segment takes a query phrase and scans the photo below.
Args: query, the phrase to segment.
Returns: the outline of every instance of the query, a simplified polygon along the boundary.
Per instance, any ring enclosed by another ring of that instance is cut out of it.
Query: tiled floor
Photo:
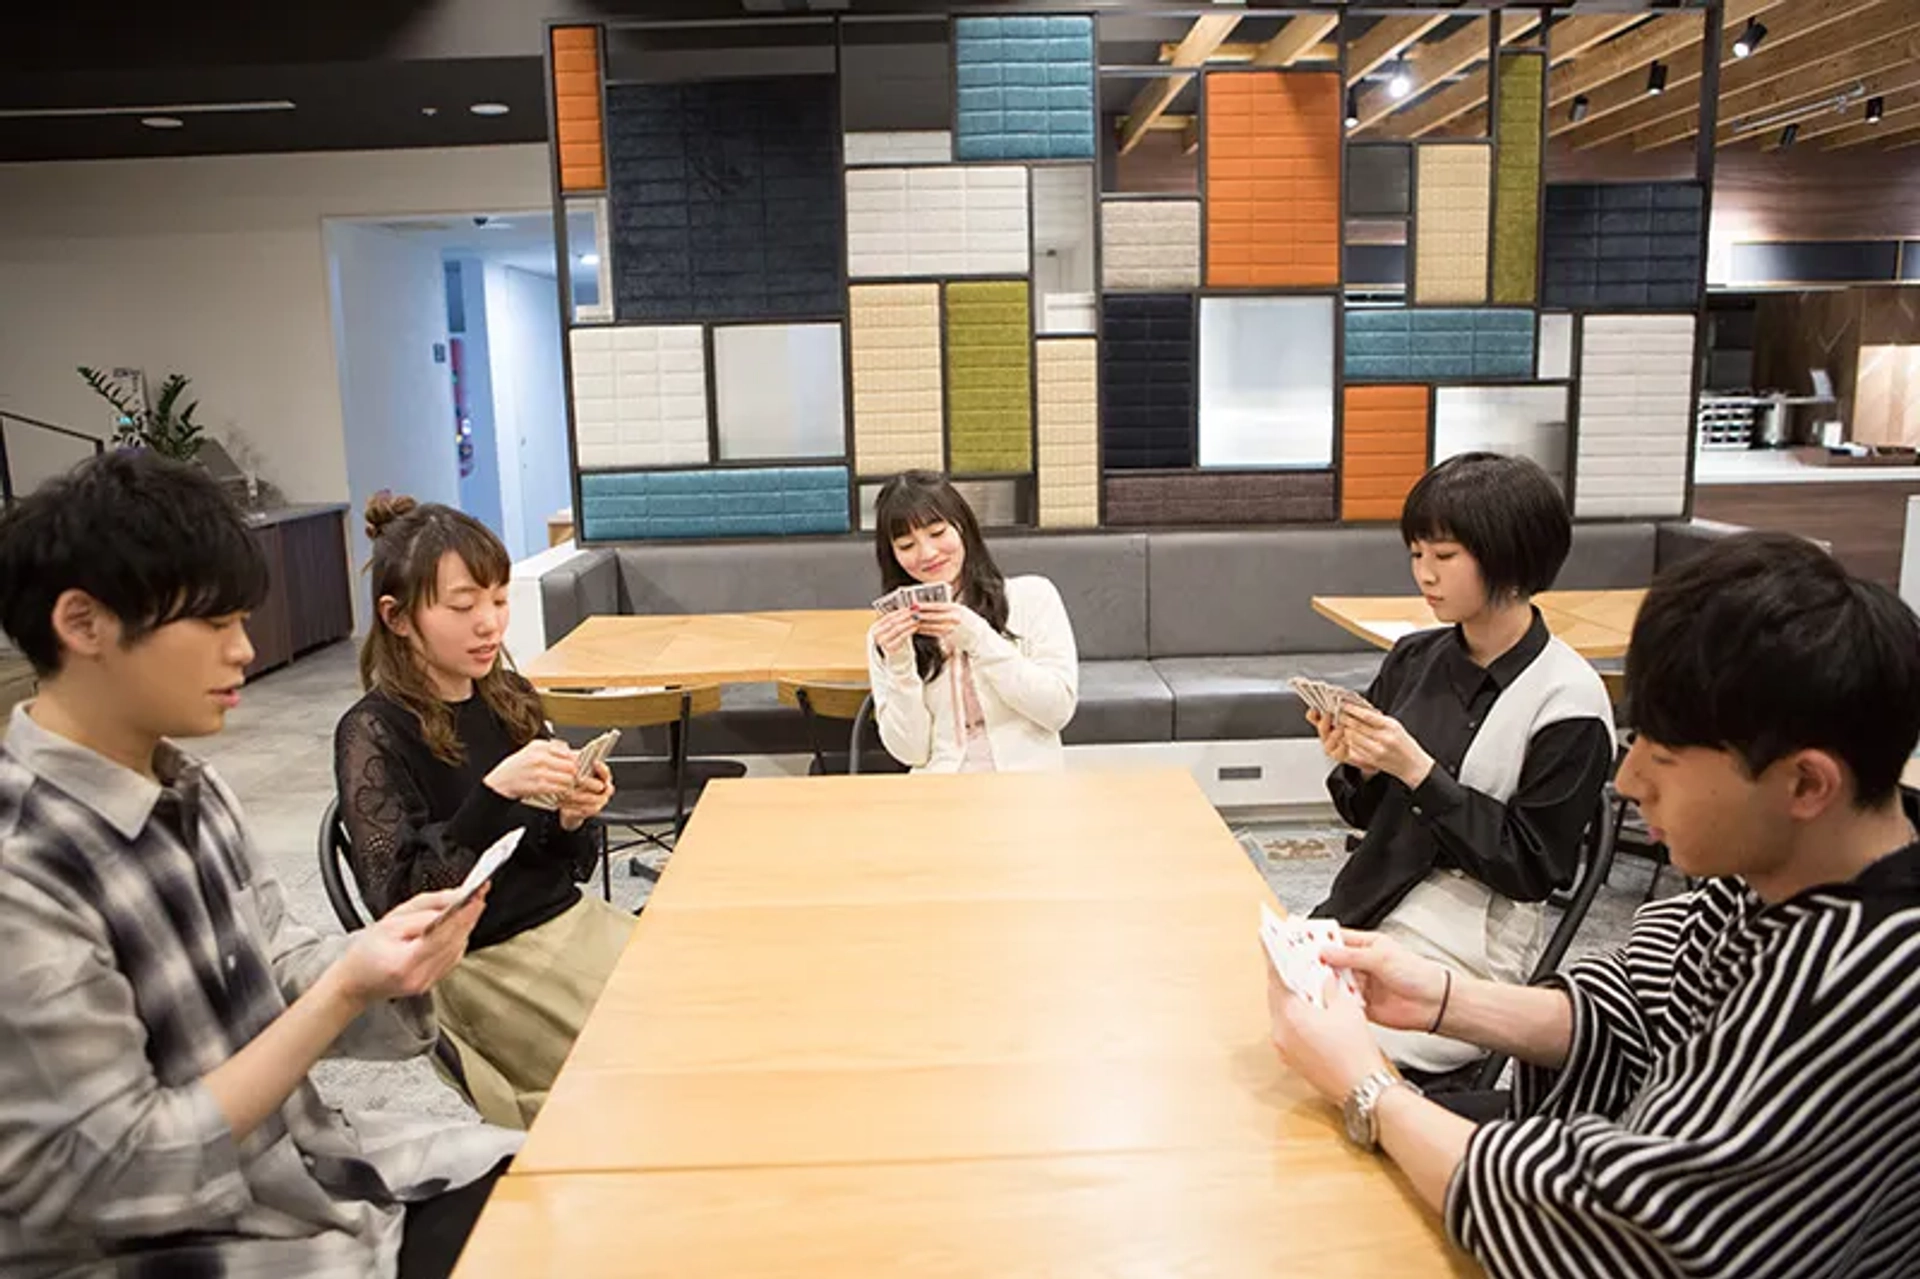
[[[216,767],[241,800],[261,857],[281,880],[298,917],[316,929],[332,933],[339,929],[318,875],[317,824],[333,792],[331,740],[335,723],[359,695],[354,646],[343,643],[309,656],[252,684],[223,734],[189,746]],[[1320,900],[1344,856],[1344,831],[1328,818],[1310,814],[1299,820],[1234,826],[1255,863],[1289,909],[1306,910]],[[341,1062],[322,1066],[322,1086],[337,1103],[458,1113],[463,1105],[421,1061],[399,1065]],[[1577,953],[1621,938],[1647,884],[1646,863],[1628,860],[1617,866],[1611,883],[1600,895],[1576,946]],[[641,903],[651,881],[615,870],[615,902],[629,909]]]

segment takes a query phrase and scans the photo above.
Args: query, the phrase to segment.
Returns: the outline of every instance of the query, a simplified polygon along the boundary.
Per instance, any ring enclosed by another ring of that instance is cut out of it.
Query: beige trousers
[[[432,991],[441,1030],[457,1050],[470,1096],[482,1116],[493,1124],[522,1130],[531,1124],[626,944],[636,919],[589,894],[555,919],[466,956]]]
[[[1377,928],[1413,952],[1452,968],[1456,973],[1507,983],[1526,983],[1544,947],[1546,914],[1543,904],[1516,902],[1498,895],[1485,885],[1456,870],[1435,871],[1414,887]],[[1374,1027],[1376,1038],[1385,1054],[1400,1066],[1436,1073],[1457,1069],[1486,1055],[1484,1048],[1442,1036]]]

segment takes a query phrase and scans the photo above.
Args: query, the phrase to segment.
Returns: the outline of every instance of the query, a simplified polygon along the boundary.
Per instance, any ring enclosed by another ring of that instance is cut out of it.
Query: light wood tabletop
[[[588,618],[552,648],[528,661],[520,670],[538,688],[555,688],[763,683],[779,679],[864,684],[868,674],[865,645],[875,615],[868,609],[697,615],[601,615]]]
[[[1472,1272],[1391,1166],[1344,1143],[1335,1113],[1281,1065],[1269,1041],[1257,910],[1272,894],[1186,771],[1098,774],[849,777],[723,781],[709,788],[521,1153],[484,1214],[458,1275],[772,1275],[1052,1273],[1269,1274],[1336,1266],[1348,1273],[1445,1274]]]
[[[1644,589],[1548,591],[1533,598],[1551,632],[1589,660],[1625,657],[1634,621],[1646,594]],[[1412,631],[1441,625],[1420,597],[1385,596],[1381,597],[1313,597],[1313,610],[1356,636],[1385,650]]]

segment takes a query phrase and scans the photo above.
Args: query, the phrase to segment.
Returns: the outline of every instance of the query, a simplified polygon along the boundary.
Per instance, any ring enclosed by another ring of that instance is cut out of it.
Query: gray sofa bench
[[[1394,527],[1334,526],[1227,531],[1155,531],[1072,534],[1002,533],[988,539],[1006,575],[1043,574],[1059,588],[1073,624],[1081,661],[1079,709],[1063,736],[1068,745],[1303,738],[1312,734],[1286,678],[1302,674],[1364,688],[1384,654],[1312,612],[1312,596],[1411,595],[1407,553]],[[648,543],[589,548],[540,577],[546,640],[554,644],[588,616],[864,607],[880,591],[872,540],[843,537],[740,543]],[[1642,588],[1660,570],[1730,529],[1718,524],[1628,522],[1579,525],[1558,589]],[[782,754],[809,749],[799,713],[778,704],[770,686],[726,689],[720,713],[700,722],[695,743],[701,754]]]

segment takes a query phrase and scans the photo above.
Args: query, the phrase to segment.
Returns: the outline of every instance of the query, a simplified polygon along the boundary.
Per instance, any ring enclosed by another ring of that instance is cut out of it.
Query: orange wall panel
[[[1207,284],[1228,287],[1269,286],[1292,287],[1335,286],[1339,281],[1341,152],[1343,105],[1339,74],[1274,72],[1209,73],[1205,78],[1206,146]]]
[[[553,85],[557,142],[563,192],[600,190],[606,187],[604,133],[601,109],[601,81],[598,27],[567,27],[553,29]]]
[[[1424,386],[1350,386],[1345,391],[1341,471],[1342,519],[1352,521],[1370,520],[1397,521],[1407,493],[1425,471],[1428,452],[1430,389]]]

